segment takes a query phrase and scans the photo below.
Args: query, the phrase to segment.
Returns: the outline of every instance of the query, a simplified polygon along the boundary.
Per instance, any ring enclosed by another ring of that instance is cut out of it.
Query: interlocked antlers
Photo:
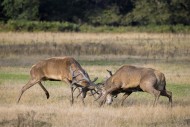
[[[98,90],[98,92],[99,96],[94,100],[97,101],[102,95],[102,89],[98,87],[100,86],[104,86],[105,81],[101,82],[103,83],[99,83],[97,84]],[[112,71],[108,70],[106,71],[108,72],[110,77],[113,75]],[[115,95],[114,97],[116,97]]]
[[[76,78],[76,77],[80,75],[82,73],[79,73],[75,75],[75,73],[77,70],[77,69],[73,71],[70,66],[70,71],[72,76],[72,80],[71,84],[72,86],[78,83],[83,80],[85,80],[83,78],[77,81]],[[80,70],[80,72],[81,72],[81,71]]]
[[[70,72],[72,76],[71,86],[72,96],[73,98],[73,94],[76,89],[79,89],[80,92],[79,93],[77,96],[77,99],[82,93],[82,100],[84,105],[84,101],[83,99],[85,98],[87,91],[90,91],[94,98],[96,99],[94,95],[95,94],[100,94],[94,89],[98,86],[93,83],[99,78],[96,77],[92,82],[90,79],[87,73],[85,72],[87,71],[82,72],[81,70],[77,69],[73,71],[71,67],[70,68]],[[89,85],[85,87],[81,85],[80,84],[81,81],[85,81],[89,82]],[[81,79],[77,79],[77,78],[80,74],[82,77]]]

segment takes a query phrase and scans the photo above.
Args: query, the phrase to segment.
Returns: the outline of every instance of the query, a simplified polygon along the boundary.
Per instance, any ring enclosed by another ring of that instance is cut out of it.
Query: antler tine
[[[77,69],[73,71],[71,68],[71,67],[70,65],[70,70],[72,77],[73,78],[75,78],[79,75],[81,74],[74,75],[74,74],[77,70]]]
[[[76,82],[76,84],[85,79],[80,79],[82,80],[74,81],[76,80],[72,81],[72,85],[74,85]]]
[[[83,76],[83,80],[90,81],[83,73],[80,69],[79,71],[82,75]]]
[[[101,95],[102,97],[102,92],[100,92],[99,96],[93,101],[98,101],[96,100],[100,99]]]
[[[110,76],[114,75],[112,73],[112,71],[108,70],[107,71],[110,75]]]
[[[93,84],[98,78],[99,77],[95,77],[93,81],[92,80]]]

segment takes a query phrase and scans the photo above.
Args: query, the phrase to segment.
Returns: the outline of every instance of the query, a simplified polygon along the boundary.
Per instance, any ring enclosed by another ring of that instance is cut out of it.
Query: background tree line
[[[190,0],[0,0],[0,20],[4,22],[11,20],[41,21],[50,21],[69,22],[77,24],[87,24],[95,26],[100,26],[104,25],[113,26],[135,26],[158,25],[174,25],[179,24],[186,25],[190,25]]]

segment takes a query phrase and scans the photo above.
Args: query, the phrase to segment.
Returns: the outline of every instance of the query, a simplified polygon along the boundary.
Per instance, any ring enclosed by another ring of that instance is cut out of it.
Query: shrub
[[[68,22],[55,22],[39,21],[35,21],[15,20],[10,20],[6,23],[2,22],[0,22],[0,31],[27,31],[31,32],[36,31],[41,31],[60,32],[79,32],[77,31],[86,32],[111,32],[115,33],[129,32],[140,32],[159,33],[189,33],[190,31],[190,26],[180,25],[157,25],[137,26],[115,26],[105,25],[95,26],[86,24],[80,25]]]
[[[79,25],[77,25],[72,23],[64,22],[48,22],[32,21],[16,20],[9,20],[6,25],[6,28],[11,31],[31,31],[29,32],[34,31],[56,31],[54,32],[59,31],[79,31]]]

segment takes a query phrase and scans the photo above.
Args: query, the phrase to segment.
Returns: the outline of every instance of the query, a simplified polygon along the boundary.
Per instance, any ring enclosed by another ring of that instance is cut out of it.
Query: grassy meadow
[[[39,32],[31,33],[1,32],[0,35],[0,127],[60,127],[64,126],[75,127],[82,127],[86,126],[93,127],[128,127],[132,126],[143,127],[162,126],[171,127],[177,127],[181,126],[186,127],[190,126],[190,58],[190,34],[176,34],[126,33],[53,33]],[[97,103],[92,96],[87,96],[85,99],[86,106],[83,106],[80,98],[75,98],[75,102],[73,106],[70,105],[70,90],[68,85],[63,82],[55,82],[51,81],[43,82],[50,94],[50,98],[47,100],[43,90],[37,85],[35,85],[25,92],[21,99],[20,103],[16,104],[17,98],[21,88],[26,84],[29,79],[29,75],[30,67],[39,60],[55,56],[65,56],[70,55],[77,59],[82,66],[89,74],[92,80],[96,76],[100,77],[97,82],[102,82],[105,78],[109,76],[105,69],[111,70],[114,72],[124,64],[129,64],[138,66],[154,68],[164,73],[166,77],[167,85],[166,89],[173,93],[173,108],[168,108],[168,99],[164,97],[160,97],[157,107],[152,107],[154,97],[147,93],[140,92],[131,94],[126,100],[123,107],[119,106],[122,95],[120,95],[116,98],[111,106],[104,105],[103,107],[99,107]]]

